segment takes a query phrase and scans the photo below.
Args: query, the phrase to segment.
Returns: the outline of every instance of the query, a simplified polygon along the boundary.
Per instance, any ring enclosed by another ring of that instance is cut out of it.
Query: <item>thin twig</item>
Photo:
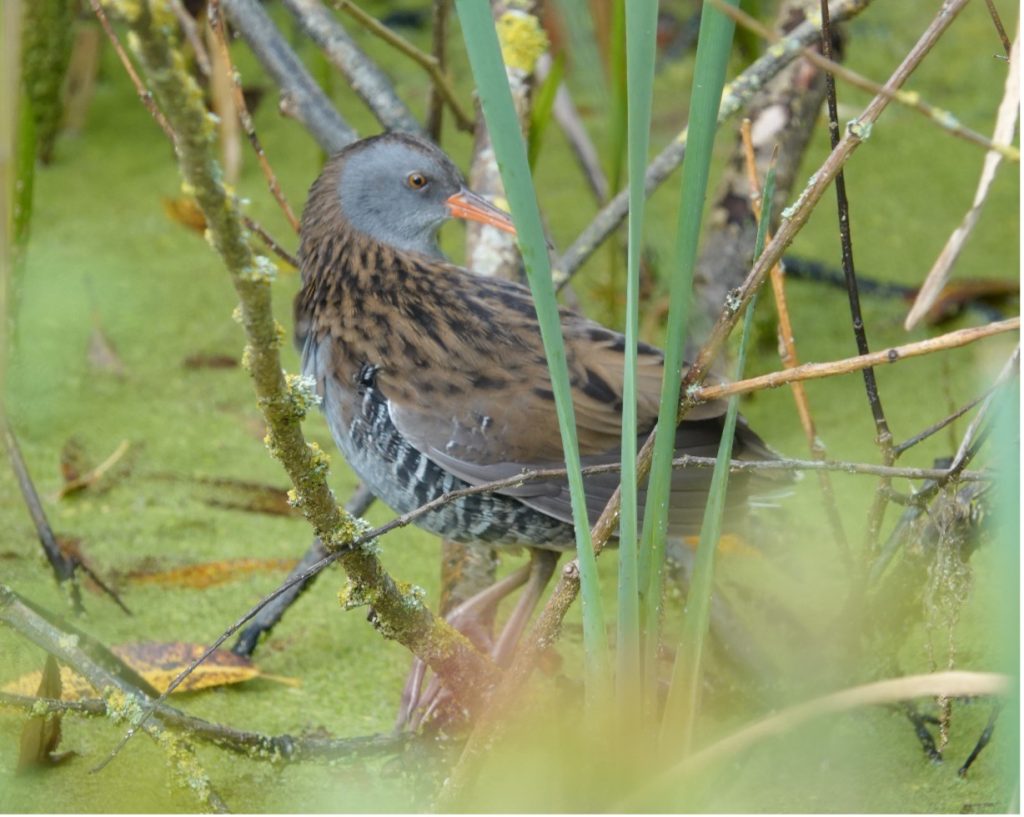
[[[853,255],[852,238],[844,169],[840,167],[835,178],[835,187],[843,271],[846,283],[853,332],[858,352],[862,357],[869,354],[869,346],[861,308]],[[867,400],[875,423],[876,439],[884,464],[891,465],[894,460],[892,451],[893,439],[880,397],[874,370],[868,366],[862,370]],[[870,510],[865,538],[865,549],[870,558],[876,555],[879,544],[879,534],[887,503],[887,493],[890,483],[885,477],[881,479]],[[835,80],[831,69],[825,73],[830,142],[833,151],[837,148],[840,138]],[[832,34],[829,17],[828,0],[820,0],[821,26],[821,46],[824,57],[832,59]],[[862,567],[855,573],[859,579],[856,583],[859,587],[865,577]]]
[[[21,492],[33,522],[44,553],[53,570],[58,585],[67,587],[74,612],[79,615],[84,611],[79,584],[75,575],[76,562],[63,553],[46,516],[41,500],[32,480],[9,420],[5,419],[4,432],[5,446]]]
[[[954,475],[966,467],[977,451],[991,424],[991,414],[995,405],[998,391],[1012,379],[1019,376],[1020,348],[1019,343],[997,377],[992,392],[986,396],[977,414],[970,424],[965,432],[964,437],[950,467],[950,472]]]
[[[898,458],[907,450],[942,430],[975,407],[993,391],[996,386],[991,386],[981,395],[971,400],[947,416],[893,447],[894,458]]]
[[[1002,22],[993,0],[985,0],[989,12],[1002,44],[1007,58],[1009,57],[1012,47],[1011,43]]]
[[[939,298],[949,279],[954,265],[980,218],[982,208],[988,196],[1002,157],[994,151],[989,151],[984,158],[983,166],[972,204],[960,223],[950,236],[918,291],[904,323],[904,328],[910,330],[927,315]],[[998,109],[994,131],[994,139],[1008,140],[1013,138],[1020,107],[1020,80],[1019,69],[1020,53],[1019,37],[1011,48],[1007,75],[1004,87],[1004,93]]]
[[[451,0],[434,0],[433,5],[431,24],[432,36],[432,56],[443,76],[446,71],[446,51],[448,31],[448,21],[450,16]],[[440,143],[443,120],[444,98],[440,89],[435,82],[431,87],[428,103],[426,119],[426,129],[430,139],[436,143]]]
[[[799,361],[785,293],[783,265],[780,259],[771,269],[770,278],[779,320],[778,335],[780,342],[780,355],[784,368],[791,369],[799,365]],[[826,512],[840,555],[847,569],[852,569],[852,558],[829,473],[822,471],[817,475]],[[800,421],[805,434],[812,457],[816,460],[825,460],[826,448],[817,433],[803,382],[794,382],[790,384]],[[757,223],[761,220],[762,205],[750,119],[744,119],[741,128],[748,182],[752,195],[752,207]],[[771,239],[770,228],[766,233],[766,241]]]
[[[991,139],[966,127],[949,111],[937,108],[922,100],[916,92],[903,90],[888,90],[877,83],[832,60],[830,52],[826,51],[822,54],[812,48],[806,47],[800,53],[818,68],[843,80],[854,87],[876,94],[886,94],[894,101],[919,113],[951,135],[996,152],[1012,161],[1020,162],[1020,151],[1005,140]],[[783,37],[765,26],[752,16],[719,0],[710,0],[716,8],[769,43],[776,44],[784,41],[789,35]]]
[[[864,370],[869,367],[894,363],[906,359],[964,346],[985,338],[1005,333],[1020,331],[1021,319],[1016,317],[986,325],[958,330],[924,340],[890,348],[876,352],[824,363],[810,363],[734,382],[710,385],[688,390],[689,399],[699,403],[776,387],[792,382],[817,379]]]
[[[140,99],[173,145],[177,145],[177,137],[166,118],[156,105],[151,92],[146,89],[121,45],[98,0],[89,0],[103,27],[111,41],[126,71],[131,79]],[[297,259],[289,253],[263,228],[249,216],[244,214],[243,218],[247,227],[259,235],[271,250],[295,269],[300,268]]]
[[[173,130],[163,113],[156,104],[152,94],[142,81],[114,31],[99,0],[89,0],[92,9],[99,21],[132,83],[140,100],[156,121],[172,144],[176,144],[176,137]]]
[[[243,215],[243,220],[247,228],[258,235],[271,251],[275,253],[279,258],[289,264],[293,269],[298,270],[300,267],[297,257],[287,251],[257,222],[247,215]]]
[[[243,128],[256,155],[271,194],[279,205],[287,220],[295,232],[299,232],[299,223],[286,198],[275,175],[256,132],[252,118],[246,104],[240,77],[232,61],[221,14],[219,0],[210,0],[209,9],[209,21],[217,46],[220,51],[223,62],[227,67],[234,98],[238,119]]]
[[[404,734],[383,734],[337,739],[323,737],[282,735],[267,735],[237,729],[193,716],[165,704],[157,707],[157,715],[165,726],[186,732],[190,736],[254,760],[273,763],[311,759],[336,760],[362,758],[401,752],[415,738]],[[89,698],[75,701],[27,696],[0,692],[0,705],[24,710],[36,714],[71,713],[92,716],[112,716],[117,713],[103,698]]]
[[[458,128],[471,133],[475,126],[475,120],[465,111],[458,99],[448,77],[435,57],[422,51],[354,4],[348,0],[332,0],[334,7],[347,13],[369,31],[421,66],[428,73],[436,88],[452,111]]]

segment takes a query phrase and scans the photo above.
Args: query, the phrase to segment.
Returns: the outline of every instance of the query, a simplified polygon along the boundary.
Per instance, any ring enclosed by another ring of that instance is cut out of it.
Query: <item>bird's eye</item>
[[[407,180],[407,184],[411,189],[418,190],[424,188],[428,182],[427,178],[421,173],[414,172],[408,175]]]

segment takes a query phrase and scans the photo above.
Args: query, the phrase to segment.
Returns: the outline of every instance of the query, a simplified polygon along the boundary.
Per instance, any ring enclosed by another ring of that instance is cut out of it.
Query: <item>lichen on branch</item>
[[[397,640],[422,658],[468,705],[497,678],[498,669],[458,632],[432,614],[418,593],[404,590],[386,572],[375,554],[375,542],[349,547],[364,530],[364,525],[339,506],[327,482],[328,455],[303,437],[301,421],[311,403],[309,390],[301,378],[287,377],[282,369],[279,351],[285,332],[272,315],[271,292],[274,263],[253,251],[238,200],[226,188],[215,156],[216,120],[204,107],[202,92],[187,70],[184,58],[174,39],[177,26],[167,0],[105,0],[105,6],[119,14],[131,27],[130,44],[143,67],[156,100],[177,135],[176,149],[185,188],[195,198],[207,222],[207,240],[221,257],[241,302],[236,315],[248,338],[244,356],[268,430],[266,446],[283,465],[294,486],[293,498],[329,551],[336,552],[353,585],[374,608],[376,626],[385,636]]]

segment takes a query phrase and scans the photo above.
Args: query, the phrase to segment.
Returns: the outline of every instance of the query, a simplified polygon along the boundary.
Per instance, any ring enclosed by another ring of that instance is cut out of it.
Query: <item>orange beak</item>
[[[464,188],[446,200],[452,217],[471,220],[486,224],[515,235],[516,231],[513,223],[509,215],[496,207],[477,194]]]

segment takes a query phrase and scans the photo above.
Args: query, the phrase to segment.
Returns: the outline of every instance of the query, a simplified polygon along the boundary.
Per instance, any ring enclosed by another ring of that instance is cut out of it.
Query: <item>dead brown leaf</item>
[[[720,535],[717,546],[717,553],[724,554],[750,556],[760,556],[761,552],[738,535],[729,533]],[[683,537],[682,542],[692,550],[696,550],[699,543],[699,536],[691,535]]]
[[[118,463],[130,449],[130,443],[126,440],[122,440],[115,450],[100,464],[83,474],[81,470],[85,465],[85,455],[79,444],[69,452],[67,462],[65,456],[73,442],[73,437],[62,450],[61,463],[62,474],[65,478],[65,483],[57,493],[56,498],[60,499],[87,488],[92,488],[98,485],[101,481]]]
[[[234,368],[238,366],[238,359],[234,356],[225,354],[209,353],[196,353],[186,357],[183,361],[183,367],[190,369],[201,369],[206,368],[215,369]]]
[[[934,302],[925,315],[926,324],[933,326],[954,318],[973,302],[981,302],[998,306],[1015,296],[1019,296],[1019,282],[1015,280],[997,279],[975,279],[958,281],[947,284],[935,298]]]
[[[159,691],[164,691],[173,679],[207,650],[205,644],[182,642],[140,642],[113,646],[111,651]],[[250,660],[224,649],[217,649],[175,689],[174,694],[240,683],[260,677],[270,680],[295,686],[299,683],[296,679],[263,674]],[[68,668],[60,667],[60,678],[64,700],[76,700],[97,695],[97,691],[83,678]],[[38,687],[42,673],[35,672],[21,676],[3,687],[4,692],[22,695],[30,694]]]
[[[130,572],[124,577],[135,584],[154,584],[167,587],[182,587],[201,589],[241,579],[254,572],[288,572],[298,561],[293,559],[238,559],[201,563],[163,570],[143,569]]]
[[[77,481],[85,471],[89,470],[89,465],[83,443],[79,438],[73,436],[66,441],[60,452],[60,470],[65,483]]]
[[[72,756],[74,752],[55,752],[61,739],[61,712],[45,715],[30,716],[23,728],[20,740],[17,769],[19,773],[35,769],[46,768],[60,763]],[[33,678],[39,682],[30,688],[34,688],[36,697],[58,699],[62,698],[62,671],[53,656],[48,656],[42,673],[32,673]]]

